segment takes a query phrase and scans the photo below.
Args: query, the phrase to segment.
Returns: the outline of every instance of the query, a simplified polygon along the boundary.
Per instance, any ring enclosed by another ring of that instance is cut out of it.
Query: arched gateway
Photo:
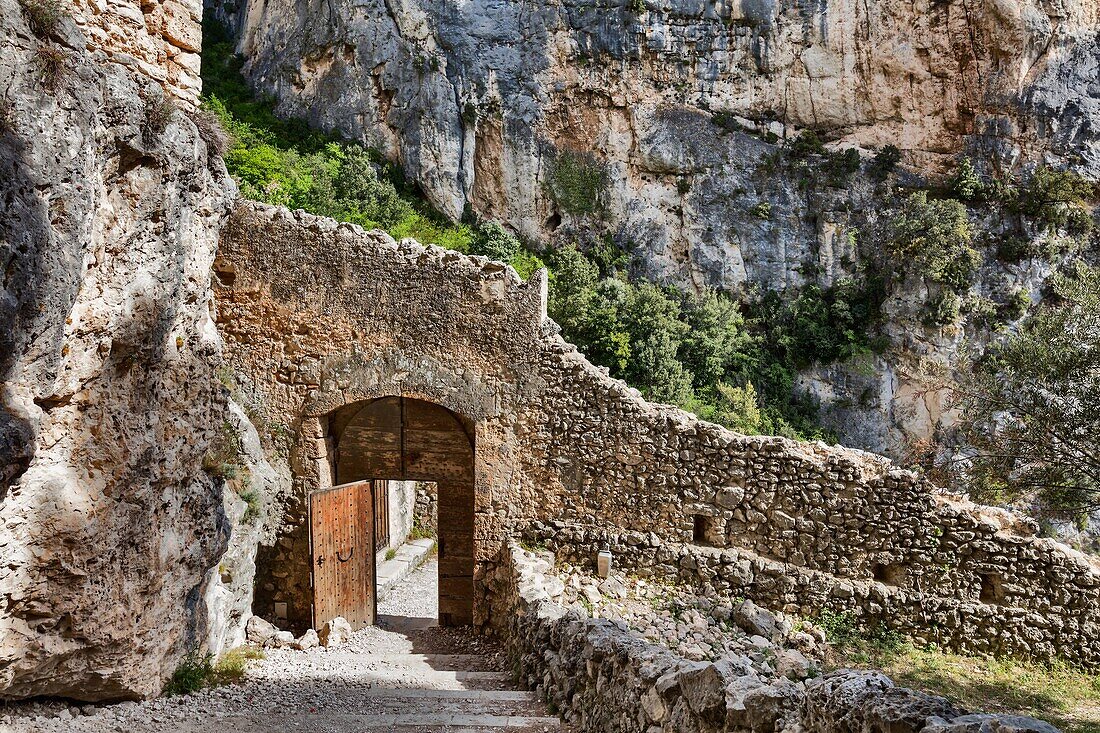
[[[373,513],[380,504],[377,499],[387,480],[434,481],[438,496],[438,517],[439,619],[442,626],[471,624],[473,595],[474,465],[474,427],[446,408],[426,401],[393,395],[346,405],[327,416],[326,427],[334,487],[311,492],[309,504],[313,598],[313,624],[318,627],[335,616],[345,616],[355,627],[374,623],[376,598],[374,568],[377,540]]]

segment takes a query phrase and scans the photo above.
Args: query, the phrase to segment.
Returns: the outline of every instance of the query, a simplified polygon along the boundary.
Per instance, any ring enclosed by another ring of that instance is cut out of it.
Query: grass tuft
[[[163,691],[165,695],[171,696],[191,694],[205,688],[239,682],[245,675],[248,660],[262,659],[264,655],[263,651],[254,647],[242,646],[229,651],[216,661],[213,654],[190,651],[180,662]]]
[[[1100,733],[1100,675],[1077,669],[1061,661],[1046,664],[1001,658],[968,656],[947,652],[935,646],[917,646],[896,632],[877,627],[869,631],[858,628],[851,614],[825,611],[815,621],[825,632],[830,645],[829,667],[834,668],[850,667],[880,669],[899,684],[943,696],[964,707],[985,712],[1024,715],[1048,721],[1068,733]]]
[[[37,48],[37,58],[41,81],[46,88],[51,91],[58,88],[70,70],[68,54],[61,50],[52,46],[43,44]]]
[[[191,114],[191,118],[197,129],[199,136],[204,142],[210,156],[224,157],[233,143],[233,138],[222,123],[218,115],[209,109],[203,107],[196,110]]]
[[[165,131],[176,111],[176,104],[167,93],[162,90],[159,94],[155,92],[143,95],[144,115],[141,126],[142,136],[146,143],[152,143]]]
[[[18,0],[21,8],[33,33],[40,39],[45,39],[55,34],[61,22],[68,14],[59,0]]]

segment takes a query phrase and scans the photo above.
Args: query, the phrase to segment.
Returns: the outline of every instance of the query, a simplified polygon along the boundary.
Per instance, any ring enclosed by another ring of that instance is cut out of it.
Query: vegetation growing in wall
[[[70,58],[66,52],[51,45],[43,44],[38,47],[36,53],[36,61],[40,78],[45,88],[52,91],[57,89],[70,71]]]
[[[1077,669],[1062,662],[1043,664],[1011,659],[969,656],[948,652],[932,645],[920,646],[906,640],[897,633],[878,627],[870,631],[859,630],[850,614],[826,612],[816,621],[826,633],[830,646],[828,662],[830,668],[869,668],[883,671],[899,684],[946,697],[959,705],[988,712],[1032,716],[1049,722],[1069,733],[1097,733],[1100,729],[1100,676]]]
[[[142,137],[147,144],[156,140],[166,129],[176,111],[176,106],[172,99],[162,88],[158,91],[144,93],[142,97],[143,109],[143,117],[141,125]]]
[[[221,428],[212,440],[209,448],[203,459],[203,469],[212,476],[225,481],[230,481],[247,476],[247,468],[244,463],[241,451],[240,438],[233,423],[226,419],[223,423]]]
[[[604,165],[596,161],[586,154],[565,150],[558,153],[551,162],[547,186],[554,200],[563,211],[576,216],[596,216],[602,213],[605,203],[604,198],[609,185],[608,173]]]
[[[19,4],[32,31],[40,40],[55,35],[62,20],[68,17],[68,13],[59,0],[19,0]]]

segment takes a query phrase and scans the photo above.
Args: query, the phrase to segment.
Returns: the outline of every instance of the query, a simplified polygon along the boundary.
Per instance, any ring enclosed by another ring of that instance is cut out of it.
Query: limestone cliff
[[[244,501],[202,466],[221,430],[241,431],[227,411],[227,392],[214,376],[222,345],[212,319],[209,276],[218,232],[236,190],[219,159],[211,154],[190,118],[198,78],[186,82],[175,59],[197,56],[165,40],[179,33],[180,14],[196,39],[199,9],[167,3],[93,5],[78,4],[51,24],[13,0],[0,0],[0,265],[0,472],[0,699],[50,694],[89,700],[153,695],[183,653],[204,643],[214,649],[237,634],[249,609],[235,597],[250,592],[250,547],[242,542]],[[219,574],[219,562],[230,545],[235,549]]]
[[[506,222],[531,242],[560,243],[607,235],[635,251],[647,276],[692,287],[790,289],[851,273],[857,246],[875,248],[876,212],[886,206],[869,175],[857,174],[843,185],[807,186],[804,176],[760,169],[779,141],[811,128],[836,147],[855,147],[866,156],[887,143],[901,147],[908,170],[934,175],[946,171],[964,151],[1006,175],[1040,161],[1071,164],[1088,177],[1100,177],[1100,104],[1094,83],[1100,59],[1096,28],[1100,7],[1094,0],[1042,3],[1031,0],[898,3],[725,1],[641,0],[605,6],[578,0],[530,4],[490,2],[445,3],[272,0],[221,6],[218,10],[237,30],[247,73],[256,88],[276,95],[282,112],[363,140],[400,162],[440,209],[457,218],[466,207]],[[912,378],[924,361],[953,364],[960,344],[974,333],[928,330],[895,315],[922,293],[909,291],[887,306],[897,350],[857,365],[823,365],[804,374],[803,385],[824,400],[825,417],[848,443],[897,454],[905,440],[928,438],[945,423],[945,395]],[[1037,299],[1045,271],[1030,266],[986,269],[975,293],[986,295],[1020,287]]]

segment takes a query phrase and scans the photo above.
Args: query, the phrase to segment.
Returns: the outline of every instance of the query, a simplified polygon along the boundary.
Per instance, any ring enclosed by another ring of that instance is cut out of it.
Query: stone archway
[[[414,480],[435,482],[438,493],[439,623],[443,625],[467,625],[473,621],[474,521],[474,430],[470,423],[441,405],[423,400],[396,396],[388,396],[349,404],[330,413],[325,424],[333,482],[338,485],[367,480]]]

